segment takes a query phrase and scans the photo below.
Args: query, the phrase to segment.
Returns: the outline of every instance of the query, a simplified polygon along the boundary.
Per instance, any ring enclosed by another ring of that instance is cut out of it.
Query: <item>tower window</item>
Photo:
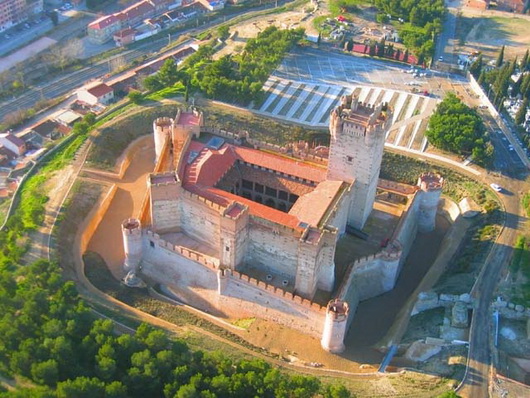
[[[230,247],[229,246],[225,246],[225,251],[228,252],[230,251]]]
[[[150,241],[150,247],[153,248],[155,247],[155,243],[152,241]]]
[[[348,156],[346,157],[348,162],[351,163],[353,161],[353,157],[352,156]]]

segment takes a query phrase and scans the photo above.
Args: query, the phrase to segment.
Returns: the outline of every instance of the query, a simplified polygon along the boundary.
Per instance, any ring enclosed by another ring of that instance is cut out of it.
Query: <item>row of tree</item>
[[[478,84],[482,86],[497,109],[502,110],[503,104],[506,98],[515,98],[520,97],[523,101],[522,105],[514,118],[516,124],[520,124],[524,122],[530,98],[530,57],[529,50],[526,51],[520,62],[516,58],[512,61],[504,61],[505,46],[503,46],[500,51],[495,62],[495,67],[489,67],[485,64],[481,53],[470,66],[469,71],[477,80]],[[517,80],[512,78],[517,75]]]
[[[482,119],[475,109],[470,108],[452,93],[449,93],[437,107],[430,119],[426,135],[431,144],[441,149],[461,155],[466,157],[471,155],[473,160],[478,164],[486,166],[491,162],[493,154],[493,147],[487,135]]]
[[[7,397],[35,397],[84,398],[111,397],[115,398],[136,397],[271,397],[350,397],[349,392],[342,386],[325,386],[315,377],[288,376],[261,360],[233,361],[218,353],[192,352],[183,341],[172,340],[162,331],[142,323],[133,334],[116,335],[111,320],[95,320],[90,310],[78,295],[73,282],[63,282],[60,270],[54,263],[39,261],[15,272],[4,268],[0,273],[0,372],[4,374],[17,374],[30,379],[42,387],[1,394]]]
[[[388,22],[389,18],[405,21],[398,29],[401,38],[405,46],[422,59],[433,55],[434,51],[434,37],[442,31],[442,22],[445,16],[446,10],[443,0],[375,0],[375,4],[379,11],[377,20],[384,23]]]
[[[214,50],[213,45],[205,45],[200,47],[198,51],[186,59],[182,68],[180,70],[172,59],[167,61],[157,74],[144,80],[144,87],[150,90],[156,90],[173,85],[177,82],[182,82],[187,89],[200,90],[210,98],[236,103],[246,104],[252,101],[258,101],[261,97],[263,84],[287,51],[304,37],[304,29],[290,30],[280,30],[275,27],[269,27],[262,32],[254,39],[249,40],[241,54],[225,56],[217,60],[213,59]]]

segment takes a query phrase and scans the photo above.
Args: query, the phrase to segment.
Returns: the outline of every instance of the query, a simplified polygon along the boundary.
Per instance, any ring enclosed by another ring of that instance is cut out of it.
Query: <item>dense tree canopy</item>
[[[445,13],[444,0],[375,0],[375,4],[379,11],[385,18],[381,17],[377,20],[382,20],[391,16],[392,20],[401,19],[406,22],[398,27],[400,35],[406,47],[408,48],[420,57],[432,56],[434,52],[434,36],[440,32],[442,28],[442,23]]]
[[[115,334],[113,321],[94,319],[90,310],[79,297],[72,282],[63,283],[58,266],[45,261],[39,261],[22,269],[15,275],[5,269],[0,272],[0,372],[5,375],[18,374],[28,378],[41,387],[13,392],[0,393],[0,397],[116,398],[195,397],[314,397],[350,397],[349,392],[340,386],[324,386],[315,377],[289,376],[261,360],[233,361],[218,353],[192,352],[183,341],[172,340],[162,331],[143,324],[138,327],[135,334]]]
[[[213,61],[214,48],[210,45],[201,46],[198,51],[186,59],[182,68],[178,70],[174,61],[168,60],[156,75],[146,78],[144,82],[145,89],[156,90],[173,85],[177,82],[182,82],[184,86],[201,91],[210,98],[243,104],[260,99],[263,84],[288,50],[303,37],[303,30],[280,30],[275,27],[268,27],[255,38],[248,41],[242,53],[237,55],[228,55]],[[226,31],[221,33],[226,35]]]
[[[443,101],[438,106],[429,121],[428,129],[426,133],[428,139],[431,144],[441,149],[465,156],[472,155],[474,161],[480,164],[487,164],[493,153],[493,148],[489,142],[485,134],[485,128],[481,118],[475,110],[468,107],[452,93],[449,93]]]

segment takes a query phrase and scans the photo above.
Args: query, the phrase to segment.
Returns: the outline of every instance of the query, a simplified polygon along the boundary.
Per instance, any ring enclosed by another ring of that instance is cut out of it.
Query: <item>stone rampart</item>
[[[198,202],[200,202],[211,208],[220,212],[223,212],[226,208],[227,207],[218,204],[197,194],[191,192],[186,190],[182,190],[182,196]]]
[[[182,246],[175,245],[170,242],[164,240],[157,234],[149,230],[144,230],[143,233],[155,246],[164,249],[181,256],[206,266],[214,270],[218,269],[220,264],[218,259],[193,250]]]
[[[408,204],[390,240],[398,240],[401,244],[403,253],[400,262],[400,269],[404,262],[417,235],[418,223],[418,214],[421,191],[417,191],[416,193]]]
[[[320,339],[325,317],[325,307],[279,288],[239,272],[226,269],[220,270],[217,264],[202,261],[205,256],[186,248],[181,248],[165,241],[150,231],[145,231],[143,273],[159,283],[171,286],[180,299],[203,310],[214,308],[221,313],[233,318],[250,317],[258,317],[276,322]]]
[[[325,317],[325,308],[304,298],[250,277],[246,275],[233,271],[227,275],[227,282],[219,299],[220,306],[224,311],[228,311],[240,317],[245,316],[255,316],[281,324],[317,338],[321,338]]]
[[[439,208],[439,213],[441,214],[453,223],[460,217],[461,211],[458,205],[453,201],[451,199],[442,197],[440,201]]]
[[[446,294],[438,294],[432,291],[419,293],[415,304],[411,312],[411,316],[415,315],[424,311],[430,310],[435,308],[444,307],[451,307],[458,302],[462,302],[466,304],[470,309],[473,308],[474,302],[470,295],[466,293],[460,295]]]

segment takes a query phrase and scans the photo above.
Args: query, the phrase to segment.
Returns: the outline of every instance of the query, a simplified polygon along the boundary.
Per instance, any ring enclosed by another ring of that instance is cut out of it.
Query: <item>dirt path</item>
[[[73,162],[64,168],[55,172],[54,176],[46,183],[43,189],[48,190],[47,195],[49,199],[45,207],[45,213],[43,222],[39,229],[31,233],[29,238],[31,242],[30,248],[22,259],[22,264],[29,264],[44,258],[49,258],[50,235],[65,200],[80,172],[88,154],[90,145],[87,140],[80,148],[76,154]]]

